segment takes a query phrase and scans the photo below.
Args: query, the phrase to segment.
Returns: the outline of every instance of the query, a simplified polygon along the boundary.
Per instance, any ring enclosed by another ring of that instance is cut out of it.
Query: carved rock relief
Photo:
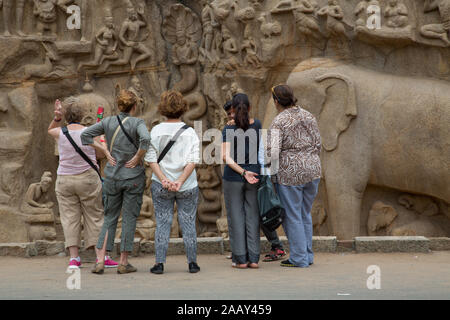
[[[2,0],[0,8],[0,47],[8,50],[0,50],[0,128],[1,170],[0,205],[18,209],[28,186],[37,181],[45,170],[56,174],[57,160],[53,153],[54,144],[46,135],[45,130],[52,115],[52,107],[54,99],[75,96],[85,100],[88,113],[84,123],[94,123],[97,106],[106,106],[109,114],[115,113],[115,89],[118,84],[135,92],[139,98],[139,113],[150,128],[165,119],[156,112],[160,94],[167,89],[178,89],[185,95],[190,107],[183,121],[191,125],[197,120],[202,120],[203,129],[214,127],[222,128],[226,120],[222,107],[237,92],[248,92],[252,103],[252,115],[269,125],[275,114],[270,104],[270,87],[285,82],[296,67],[304,60],[302,68],[307,69],[311,58],[324,57],[382,73],[420,79],[424,77],[450,81],[450,0],[204,0],[200,1],[152,0],[35,0]],[[216,225],[219,216],[226,220],[221,198],[221,180],[217,167],[199,166],[198,173],[201,196],[199,208],[199,235],[226,234],[225,228]],[[409,209],[390,199],[397,190],[376,199],[371,196],[364,200],[361,234],[367,233],[367,223],[371,206],[377,201],[394,208],[398,215],[390,224],[397,223],[405,213],[422,206],[420,218],[411,222],[448,217],[448,203],[440,202],[427,206],[415,200]],[[326,187],[322,187],[313,210],[316,234],[334,234]],[[147,204],[139,229],[140,237],[150,239],[155,226],[147,194]],[[79,7],[80,27],[69,31],[68,22],[76,22],[69,8],[74,5]],[[323,86],[340,79],[323,78]],[[350,122],[349,131],[360,116]],[[380,28],[369,28],[379,22]],[[326,62],[325,69],[334,67]],[[400,224],[391,230],[400,230]],[[340,90],[331,85],[330,90]]]

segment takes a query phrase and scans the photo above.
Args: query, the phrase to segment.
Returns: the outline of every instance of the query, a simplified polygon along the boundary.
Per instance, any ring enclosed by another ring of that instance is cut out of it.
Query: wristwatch
[[[244,170],[241,176],[244,178],[245,178],[246,172],[248,171]]]

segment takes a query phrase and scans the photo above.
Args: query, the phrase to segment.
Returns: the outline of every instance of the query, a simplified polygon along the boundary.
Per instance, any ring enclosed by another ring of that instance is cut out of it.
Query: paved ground
[[[0,299],[167,299],[184,300],[197,299],[201,300],[216,299],[220,300],[229,299],[237,300],[260,299],[342,299],[450,299],[450,251],[427,254],[327,254],[321,253],[317,254],[315,264],[308,269],[299,269],[281,268],[278,263],[261,263],[261,268],[257,270],[238,270],[230,268],[230,261],[219,255],[201,255],[198,261],[203,271],[197,274],[188,274],[184,256],[168,256],[165,275],[154,275],[147,272],[154,261],[153,255],[130,259],[139,270],[136,274],[118,275],[114,269],[110,269],[102,276],[90,274],[91,264],[85,264],[81,271],[81,290],[67,290],[66,281],[70,275],[65,273],[67,258],[55,257],[42,257],[31,259],[0,257]],[[381,290],[371,290],[367,289],[367,268],[371,265],[378,265],[381,271]]]

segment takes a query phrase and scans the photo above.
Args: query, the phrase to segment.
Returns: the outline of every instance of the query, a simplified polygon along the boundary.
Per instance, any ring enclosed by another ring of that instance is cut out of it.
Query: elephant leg
[[[328,201],[329,215],[333,232],[339,240],[351,239],[360,235],[361,213],[363,195],[367,185],[370,171],[365,168],[364,164],[355,164],[348,162],[338,161],[335,159],[332,161],[326,161],[326,167],[324,171],[326,189]]]

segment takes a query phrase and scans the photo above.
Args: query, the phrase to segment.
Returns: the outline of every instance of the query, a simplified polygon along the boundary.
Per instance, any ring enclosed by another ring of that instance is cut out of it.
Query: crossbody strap
[[[67,127],[63,127],[61,128],[63,133],[79,155],[96,171],[102,181],[102,177],[98,168],[92,161],[82,150],[76,143],[70,135],[69,131]]]
[[[174,145],[176,141],[184,131],[190,128],[188,125],[184,125],[174,136],[169,142],[161,153],[158,159],[158,163],[160,163],[164,158],[173,146]]]
[[[121,128],[123,132],[127,138],[131,143],[132,144],[134,145],[137,150],[139,150],[139,147],[134,141],[125,129],[119,115],[118,114],[117,119]]]
[[[110,152],[111,154],[114,144],[114,143],[119,132],[120,132],[121,128],[120,123],[116,130],[112,138],[110,146]],[[126,117],[122,122],[122,124],[126,122],[129,118],[130,117]]]

